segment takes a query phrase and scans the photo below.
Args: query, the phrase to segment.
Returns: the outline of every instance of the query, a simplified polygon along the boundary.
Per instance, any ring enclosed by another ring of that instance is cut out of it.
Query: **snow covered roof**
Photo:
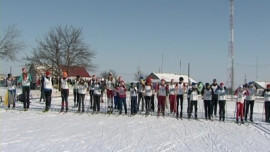
[[[174,79],[175,82],[179,82],[179,78],[182,77],[184,78],[184,82],[187,83],[188,83],[188,75],[183,75],[168,73],[152,73],[146,78],[152,78],[154,80],[159,80],[163,79],[167,82],[170,82],[172,78],[173,79]],[[189,78],[189,79],[191,83],[193,82],[197,83],[197,81],[190,77]]]
[[[270,84],[270,82],[261,81],[257,81],[255,82],[257,87],[259,88],[257,89],[265,89],[267,84]]]

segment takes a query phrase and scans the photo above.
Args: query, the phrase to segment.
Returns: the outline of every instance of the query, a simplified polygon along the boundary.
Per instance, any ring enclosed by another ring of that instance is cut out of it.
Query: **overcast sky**
[[[18,29],[22,31],[22,39],[27,46],[19,55],[19,59],[27,54],[31,55],[32,48],[36,46],[36,39],[41,37],[48,32],[50,28],[60,25],[71,25],[75,27],[81,27],[83,30],[83,38],[97,53],[94,63],[98,65],[98,69],[90,74],[98,74],[103,70],[113,69],[127,81],[133,80],[137,67],[140,67],[144,73],[158,72],[161,68],[162,56],[164,61],[162,72],[173,73],[180,73],[180,59],[182,64],[181,73],[187,73],[187,66],[189,61],[191,65],[191,76],[198,81],[211,82],[214,77],[220,82],[226,82],[227,78],[228,56],[229,28],[229,0],[114,0],[22,0],[1,0],[1,33],[10,25],[16,24]],[[243,83],[246,73],[247,80],[251,81],[256,79],[256,60],[258,57],[258,80],[265,80],[270,81],[270,62],[269,58],[270,54],[270,0],[235,0],[235,75],[237,84]],[[24,63],[12,63],[1,60],[1,74],[7,74],[11,65],[13,74],[19,74]]]

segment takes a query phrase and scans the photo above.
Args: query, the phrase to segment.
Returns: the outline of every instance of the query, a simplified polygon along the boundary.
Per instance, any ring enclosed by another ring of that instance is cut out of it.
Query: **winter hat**
[[[208,83],[205,84],[206,88],[207,87],[211,85]]]
[[[182,77],[180,77],[179,80],[182,81],[185,79]]]
[[[267,89],[270,89],[270,84],[267,84]]]
[[[140,79],[143,79],[142,75],[141,77],[140,75]]]
[[[9,73],[8,76],[8,78],[12,77],[12,74]]]
[[[192,82],[192,86],[196,86],[197,84],[198,83]]]
[[[220,86],[224,86],[224,83],[220,83]]]
[[[67,72],[63,72],[63,77],[66,78],[68,77]]]
[[[46,71],[46,76],[49,76],[50,75],[50,71]]]
[[[149,77],[147,80],[147,83],[152,83],[152,81]]]

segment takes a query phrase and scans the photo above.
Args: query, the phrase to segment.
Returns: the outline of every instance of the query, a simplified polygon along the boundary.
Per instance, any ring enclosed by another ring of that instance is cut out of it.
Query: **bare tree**
[[[16,55],[20,49],[21,51],[25,46],[23,42],[19,39],[21,36],[21,32],[18,30],[17,30],[15,25],[10,25],[12,26],[8,26],[7,30],[4,32],[3,37],[1,34],[0,47],[0,58],[13,61],[16,60]]]
[[[92,63],[92,59],[94,58],[96,53],[90,48],[90,46],[85,43],[82,37],[82,29],[69,26],[62,27],[61,25],[57,27],[49,29],[51,30],[41,39],[37,39],[37,47],[33,51],[33,56],[24,58],[30,63],[28,64],[33,64],[44,67],[49,70],[53,71],[55,76],[60,76],[63,68],[68,72],[73,68],[78,66],[83,67],[89,70],[94,70],[96,66]]]
[[[141,80],[140,79],[140,77],[146,78],[147,75],[141,71],[140,67],[137,67],[137,70],[134,76],[134,80],[137,81]]]
[[[110,70],[101,72],[101,74],[100,74],[102,78],[107,79],[110,72],[111,73],[112,73],[113,76],[116,80],[117,76],[117,75],[115,71],[111,69]]]

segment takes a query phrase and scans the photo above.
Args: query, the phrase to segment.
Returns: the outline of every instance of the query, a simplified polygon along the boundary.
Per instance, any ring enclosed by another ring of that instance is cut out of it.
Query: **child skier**
[[[179,115],[179,103],[180,105],[180,109],[181,107],[180,112],[180,118],[182,119],[183,110],[183,106],[184,94],[186,90],[186,84],[182,81],[184,81],[184,78],[182,77],[179,78],[179,83],[176,84],[177,100],[177,105],[176,110],[177,108],[177,114],[176,116],[178,119]],[[179,102],[180,99],[180,104]]]
[[[146,113],[144,114],[148,115],[150,111],[151,107],[150,108],[151,102],[150,104],[151,100],[153,87],[152,88],[152,83],[150,78],[148,78],[146,82],[146,84],[144,88],[144,93],[145,91],[144,96],[145,101]]]
[[[164,117],[165,115],[165,104],[166,100],[167,92],[168,91],[166,86],[165,81],[163,78],[161,81],[161,84],[157,86],[157,90],[156,93],[157,91],[158,103],[158,116],[160,115],[160,111]]]
[[[131,115],[135,115],[137,112],[137,88],[135,84],[133,83],[131,83],[130,90],[130,94],[131,98],[130,96],[131,100]]]
[[[250,82],[248,85],[247,91],[248,89],[249,94],[246,98],[246,102],[245,117],[245,121],[247,121],[247,116],[249,112],[249,106],[250,108],[250,122],[253,122],[253,111],[254,103],[256,96],[257,92],[257,88],[253,85],[253,82]]]
[[[121,82],[118,88],[117,89],[117,90],[119,94],[119,113],[121,116],[122,112],[122,104],[124,104],[125,114],[127,114],[127,110],[126,97],[126,92],[127,90],[125,84],[123,80],[121,80]]]
[[[77,83],[78,93],[78,112],[80,112],[81,110],[81,106],[82,104],[82,112],[84,112],[85,102],[84,104],[85,95],[87,91],[88,86],[86,82],[81,78],[78,84]]]
[[[22,68],[22,75],[19,77],[18,82],[20,85],[21,83],[23,95],[23,106],[25,111],[29,109],[30,103],[29,94],[30,96],[30,84],[32,81],[31,75],[28,72],[26,68]]]
[[[90,92],[89,90],[90,98],[90,109],[94,108],[93,107],[93,103],[94,93],[94,89],[96,78],[96,77],[97,76],[93,75],[91,80],[90,80],[88,85],[89,87]]]
[[[138,106],[137,111],[139,111],[140,104],[141,102],[141,110],[143,113],[144,109],[144,98],[143,94],[144,88],[145,83],[144,82],[143,77],[140,77],[140,81],[137,83],[138,93]]]
[[[100,110],[100,104],[101,92],[102,88],[101,83],[99,78],[97,78],[95,83],[94,86],[94,99],[93,112],[96,112],[96,110],[98,114]]]
[[[213,89],[211,88],[209,83],[207,83],[206,82],[205,87],[202,92],[202,95],[204,100],[205,116],[206,121],[207,119],[211,120],[212,104],[211,106],[212,97],[214,93]]]
[[[226,88],[223,83],[220,83],[220,86],[216,91],[218,95],[219,105],[219,121],[221,121],[221,118],[224,123],[225,119],[225,113],[226,97]]]
[[[50,71],[46,71],[46,76],[43,78],[42,83],[44,83],[44,93],[46,102],[45,107],[45,109],[44,112],[50,111],[49,110],[51,106],[51,98],[53,86],[52,88],[52,82],[50,74]]]
[[[107,95],[107,99],[108,111],[106,112],[111,113],[113,112],[113,96],[114,96],[113,92],[115,83],[115,79],[113,77],[112,73],[109,73],[108,79],[107,79],[106,83]]]
[[[213,79],[213,83],[211,85],[212,90],[213,88],[214,93],[212,97],[212,105],[211,103],[212,107],[212,111],[211,115],[213,116],[213,113],[216,118],[217,114],[217,107],[218,99],[218,95],[216,91],[219,87],[217,83],[217,80],[215,79]]]
[[[265,101],[264,105],[265,103],[264,107],[265,105],[264,109],[265,107],[265,121],[268,123],[270,123],[270,84],[268,84],[267,87],[263,92],[262,96],[264,96]]]
[[[193,106],[195,109],[195,119],[197,119],[197,108],[198,110],[197,106],[198,96],[199,92],[197,88],[197,84],[193,82],[192,84],[192,88],[190,90],[189,88],[188,94],[190,97],[190,103],[191,101],[190,109],[188,115],[188,119],[190,119],[192,111],[193,111]]]
[[[169,97],[170,105],[170,111],[172,115],[172,113],[175,114],[176,112],[176,86],[174,82],[174,79],[171,79],[171,81],[169,85],[168,86]]]
[[[11,74],[8,74],[7,84],[8,90],[8,108],[10,108],[11,101],[13,104],[13,109],[15,108],[15,104],[16,98],[15,100],[16,94],[16,88],[15,81]]]
[[[74,97],[74,107],[77,107],[78,105],[79,98],[78,97],[78,87],[77,86],[80,80],[80,75],[77,75],[75,80],[74,81],[73,91]]]
[[[235,95],[237,95],[237,110],[236,119],[236,123],[240,122],[239,121],[239,114],[241,118],[241,122],[242,124],[244,123],[243,119],[243,115],[244,101],[247,95],[248,95],[248,91],[246,90],[244,90],[243,86],[239,86],[239,88],[235,91]]]
[[[64,110],[64,106],[65,104],[66,112],[68,112],[68,102],[69,90],[68,77],[67,72],[63,72],[63,77],[62,77],[60,82],[61,84],[61,95],[62,99],[61,110],[62,113]]]

